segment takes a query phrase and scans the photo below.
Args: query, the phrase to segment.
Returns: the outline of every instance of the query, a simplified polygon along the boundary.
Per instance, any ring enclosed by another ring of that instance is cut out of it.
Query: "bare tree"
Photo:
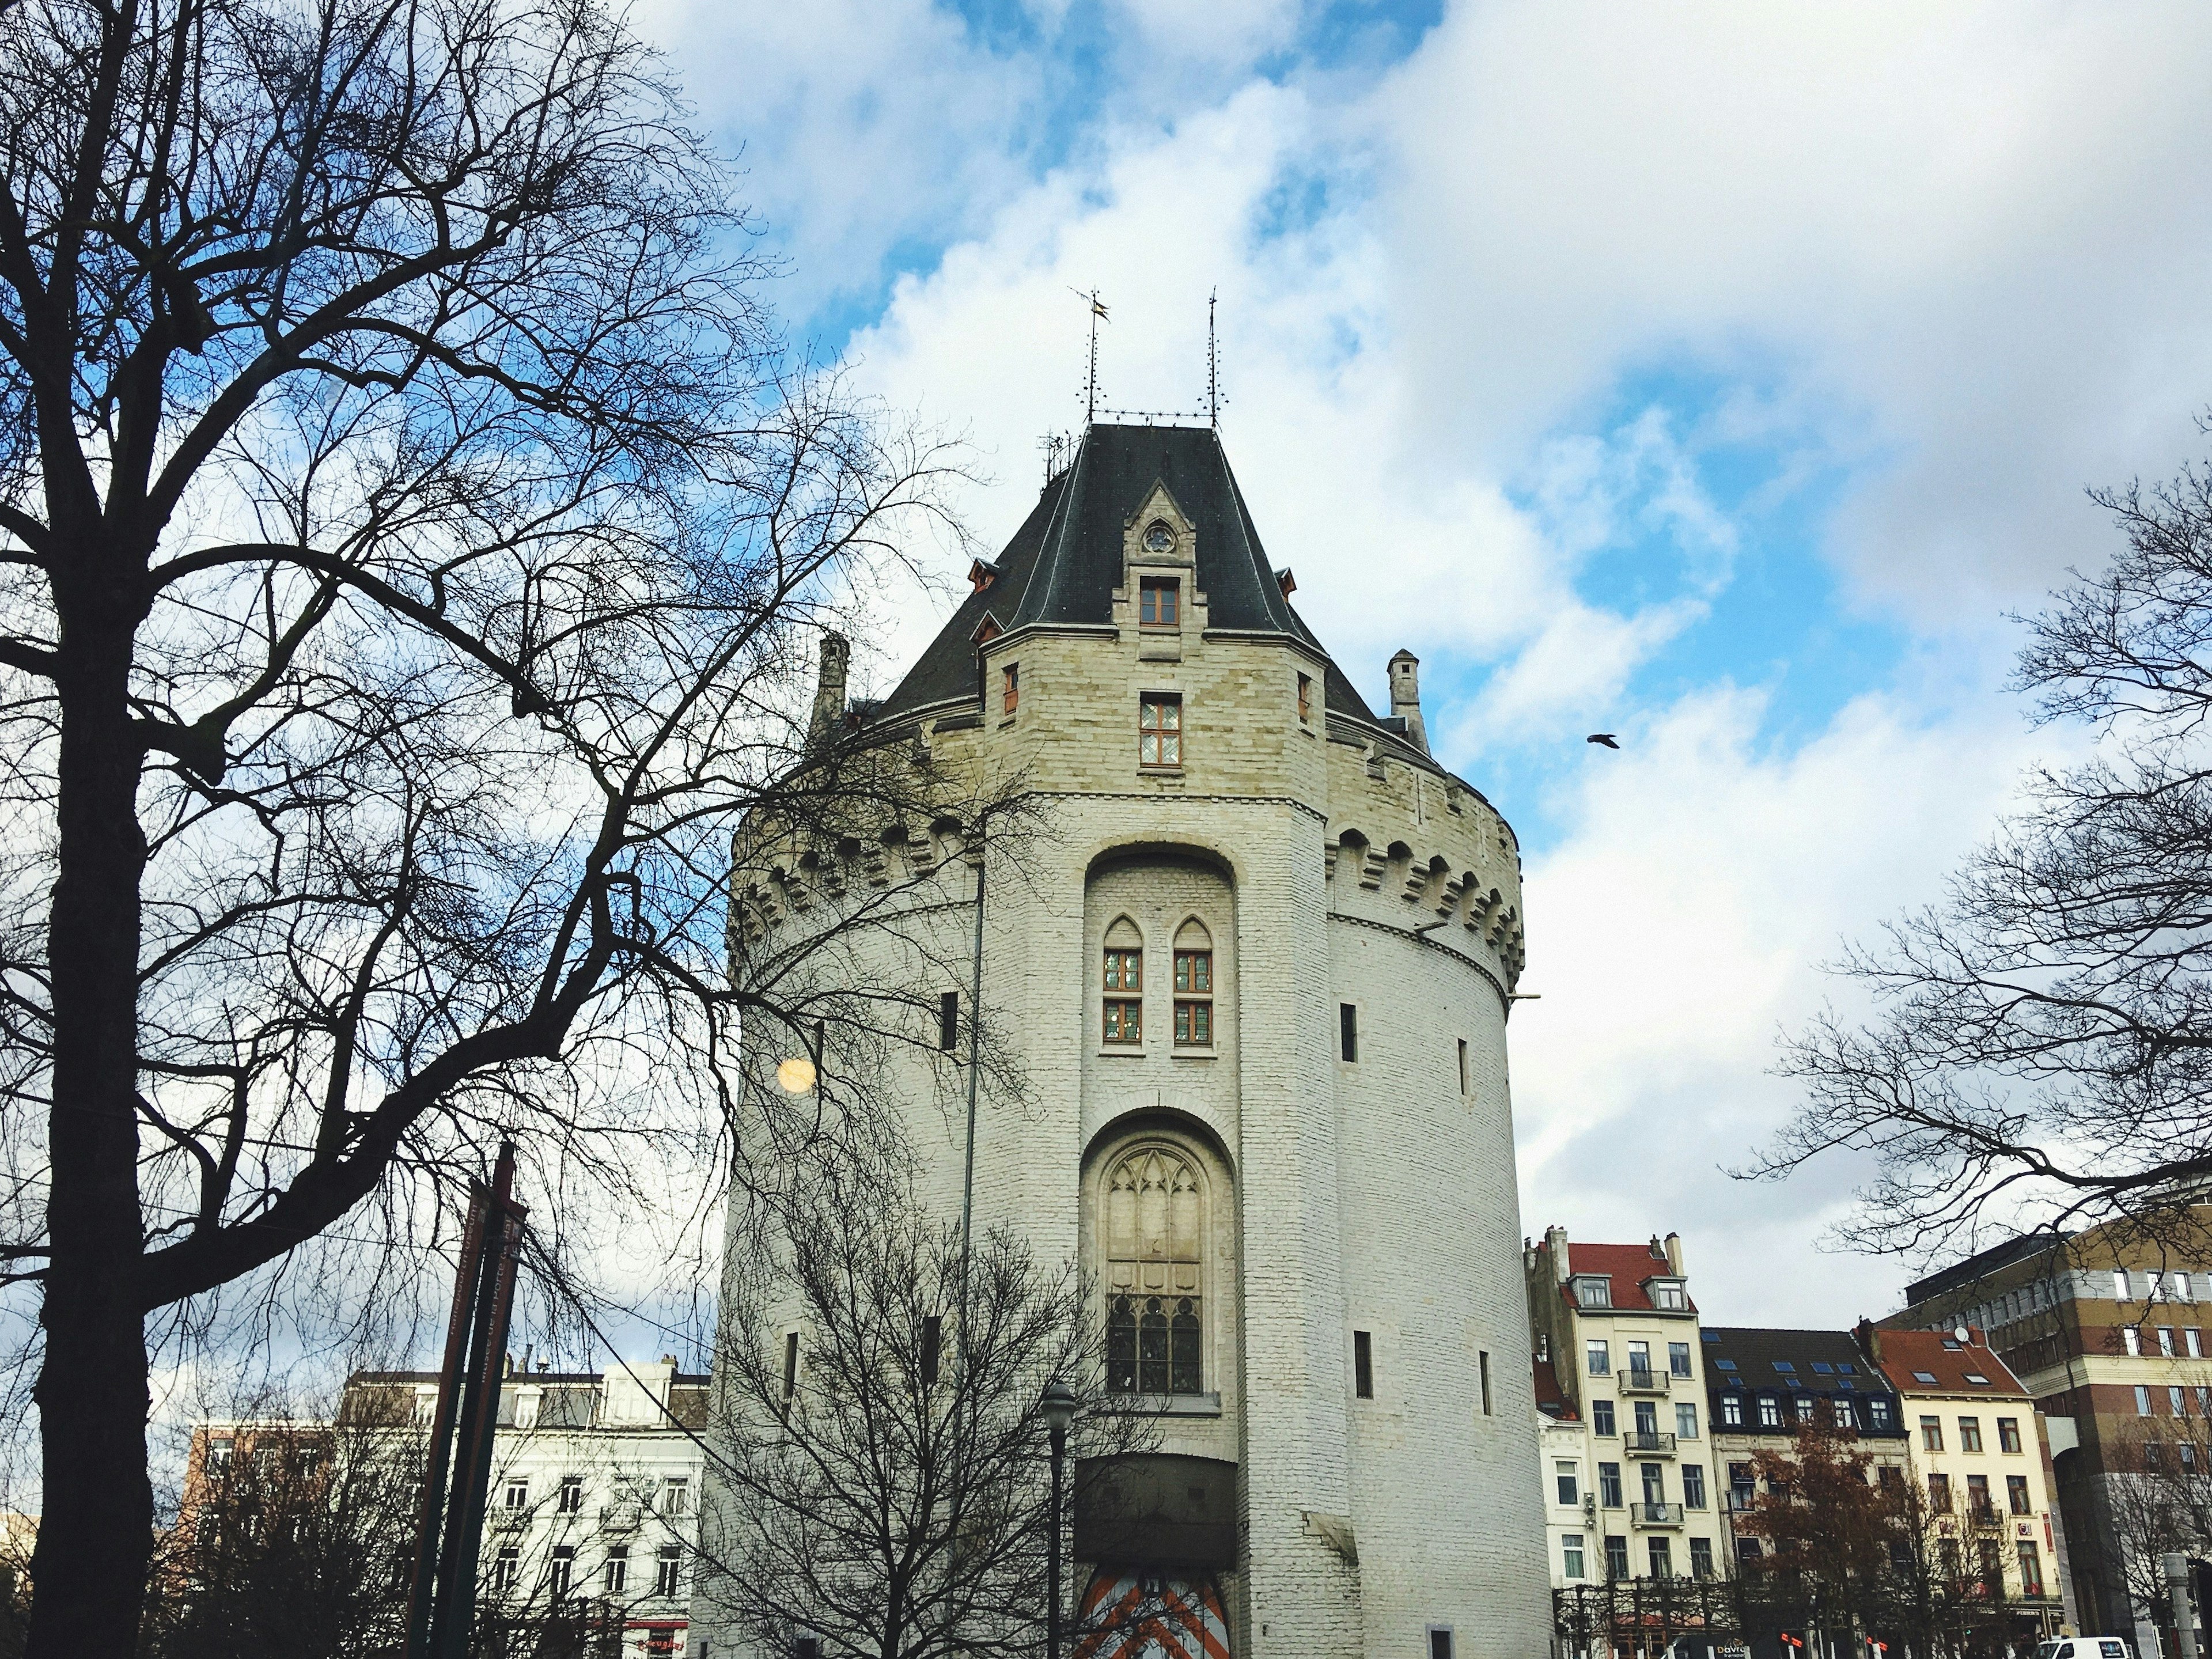
[[[150,1581],[143,1650],[155,1659],[200,1659],[256,1651],[302,1656],[302,1659],[349,1659],[392,1650],[404,1634],[408,1589],[406,1541],[414,1525],[423,1449],[419,1433],[398,1426],[264,1414],[246,1422],[196,1432],[174,1526],[165,1530]]]
[[[2006,1228],[2127,1218],[2157,1236],[2186,1215],[2172,1204],[2212,1176],[2212,784],[2203,740],[2212,695],[2212,473],[2191,469],[2164,486],[2091,492],[2117,518],[2124,544],[2100,574],[2075,577],[2030,623],[2016,680],[2045,721],[2086,721],[2103,742],[2090,763],[2032,778],[2028,805],[1954,875],[1943,903],[1890,923],[1878,944],[1851,951],[1837,970],[1873,994],[1879,1012],[1864,1024],[1832,1013],[1812,1023],[1790,1046],[1785,1069],[1806,1087],[1802,1110],[1755,1172],[1784,1175],[1832,1147],[1870,1153],[1879,1169],[1846,1232],[1863,1247],[1923,1255],[1970,1247],[1986,1206]]]
[[[737,1012],[784,1018],[771,989],[726,984],[719,886],[726,826],[764,803],[877,788],[924,823],[945,810],[925,769],[839,757],[834,719],[797,784],[807,630],[867,602],[871,571],[933,513],[948,457],[924,442],[890,441],[835,382],[795,371],[759,307],[726,174],[681,121],[655,64],[594,0],[22,0],[0,12],[0,1267],[39,1301],[36,1397],[46,1474],[28,1646],[34,1659],[130,1652],[155,1521],[145,1454],[149,1335],[206,1328],[229,1285],[265,1295],[280,1270],[382,1308],[407,1297],[413,1261],[380,1269],[387,1241],[441,1242],[441,1195],[515,1132],[544,1188],[648,1197],[647,1160],[674,1147],[708,1159],[744,1084],[722,1064]]]
[[[1741,1523],[1762,1540],[1765,1549],[1752,1586],[1754,1601],[1769,1599],[1775,1589],[1798,1604],[1832,1638],[1881,1630],[1889,1580],[1898,1566],[1893,1545],[1900,1534],[1899,1489],[1875,1480],[1875,1461],[1850,1429],[1837,1429],[1830,1420],[1801,1423],[1789,1451],[1759,1450],[1752,1460],[1760,1486]]]
[[[943,1659],[949,1656],[1032,1655],[1042,1643],[1052,1508],[1043,1390],[1056,1377],[1083,1399],[1069,1454],[1069,1498],[1074,1456],[1109,1459],[1147,1449],[1154,1437],[1142,1417],[1102,1410],[1100,1333],[1073,1270],[1042,1268],[1016,1235],[994,1230],[976,1239],[970,1261],[957,1227],[936,1227],[880,1188],[848,1187],[780,1206],[731,1273],[720,1347],[701,1554],[708,1569],[698,1601],[770,1652],[811,1636],[832,1659]]]

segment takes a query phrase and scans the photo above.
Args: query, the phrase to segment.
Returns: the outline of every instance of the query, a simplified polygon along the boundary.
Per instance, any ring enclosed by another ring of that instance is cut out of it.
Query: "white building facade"
[[[983,855],[980,997],[968,964],[980,882],[965,825],[889,823],[859,844],[774,848],[732,878],[736,949],[765,949],[866,901],[894,909],[877,948],[848,939],[843,958],[890,982],[939,971],[922,994],[977,1007],[1028,1081],[1022,1100],[982,1096],[972,1149],[975,1225],[1013,1224],[1047,1261],[1075,1260],[1094,1279],[1109,1337],[1106,1387],[1158,1417],[1159,1456],[1206,1467],[1176,1535],[1225,1538],[1218,1558],[1079,1562],[1077,1584],[1149,1574],[1215,1601],[1234,1655],[1521,1659],[1547,1650],[1549,1622],[1506,1059],[1506,1025],[1522,956],[1517,844],[1484,797],[1428,754],[1411,654],[1389,663],[1390,714],[1372,710],[1293,611],[1211,428],[1092,426],[998,561],[976,564],[973,592],[885,702],[846,716],[840,653],[826,659],[824,697],[835,714],[958,777],[1018,778],[1045,828],[1002,879]],[[925,1194],[942,1214],[957,1215],[968,1155],[962,1077],[914,1061],[902,1075]]]
[[[1524,1263],[1537,1360],[1550,1583],[1562,1590],[1643,1578],[1717,1579],[1729,1571],[1724,1495],[1717,1481],[1698,1311],[1690,1296],[1677,1234],[1642,1245],[1570,1243],[1564,1229],[1555,1227],[1527,1249]]]
[[[616,1363],[596,1373],[514,1369],[502,1387],[479,1564],[480,1617],[533,1625],[549,1618],[573,1618],[622,1659],[674,1659],[699,1653],[689,1631],[703,1457],[696,1435],[705,1420],[708,1379],[665,1358],[654,1363]],[[434,1413],[438,1383],[434,1372],[357,1373],[347,1384],[341,1418],[368,1422],[410,1419],[426,1426]]]

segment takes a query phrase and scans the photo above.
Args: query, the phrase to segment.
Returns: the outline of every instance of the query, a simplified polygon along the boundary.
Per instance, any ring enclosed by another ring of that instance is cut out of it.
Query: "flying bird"
[[[1610,750],[1619,750],[1620,745],[1613,734],[1600,732],[1589,735],[1586,738],[1586,743],[1602,745]]]

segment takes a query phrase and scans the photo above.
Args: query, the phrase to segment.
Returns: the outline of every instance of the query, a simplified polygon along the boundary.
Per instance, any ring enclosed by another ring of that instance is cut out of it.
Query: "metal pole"
[[[969,1018],[966,1134],[961,1225],[960,1298],[960,1338],[963,1356],[967,1346],[967,1301],[980,1068],[981,981],[983,962],[985,882],[984,845],[987,817],[980,817],[976,827],[975,920]]]
[[[471,1197],[457,1267],[454,1294],[440,1376],[441,1380],[424,1469],[416,1562],[411,1583],[405,1650],[406,1659],[425,1659],[429,1637],[454,1422],[472,1319],[490,1200],[489,1191],[479,1183],[471,1183]]]
[[[1066,1436],[1065,1429],[1055,1426],[1051,1430],[1051,1473],[1052,1498],[1048,1532],[1048,1659],[1060,1659],[1060,1524],[1063,1495],[1063,1462]]]
[[[2188,1560],[2182,1553],[2166,1553],[2160,1559],[2168,1589],[2176,1632],[2178,1659],[2198,1659],[2198,1649],[2190,1602]]]
[[[504,1349],[525,1212],[509,1198],[514,1163],[512,1144],[502,1144],[497,1168],[480,1274],[477,1283],[468,1377],[460,1407],[459,1440],[428,1651],[433,1659],[463,1659],[469,1649],[475,1611],[476,1575],[504,1367]]]

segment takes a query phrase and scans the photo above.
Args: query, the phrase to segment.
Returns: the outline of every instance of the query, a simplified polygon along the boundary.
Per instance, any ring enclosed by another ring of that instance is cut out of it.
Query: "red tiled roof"
[[[1881,1346],[1880,1369],[1899,1393],[1940,1391],[1968,1394],[2009,1395],[2026,1399],[2028,1392],[1990,1349],[1980,1328],[1970,1328],[1970,1343],[1955,1349],[1945,1347],[1946,1335],[1932,1331],[1884,1329],[1877,1333]],[[1968,1382],[1969,1371],[1986,1379],[1986,1384]],[[1930,1384],[1914,1375],[1924,1371],[1937,1379]]]
[[[1577,1415],[1560,1385],[1553,1362],[1547,1358],[1538,1358],[1533,1361],[1536,1403],[1540,1410],[1547,1415],[1573,1421]]]
[[[1626,1245],[1570,1243],[1569,1262],[1571,1273],[1607,1275],[1611,1280],[1611,1305],[1614,1310],[1650,1310],[1654,1307],[1643,1286],[1643,1280],[1654,1276],[1670,1277],[1673,1271],[1664,1256],[1655,1256],[1647,1244]],[[1693,1300],[1690,1310],[1695,1311]]]

